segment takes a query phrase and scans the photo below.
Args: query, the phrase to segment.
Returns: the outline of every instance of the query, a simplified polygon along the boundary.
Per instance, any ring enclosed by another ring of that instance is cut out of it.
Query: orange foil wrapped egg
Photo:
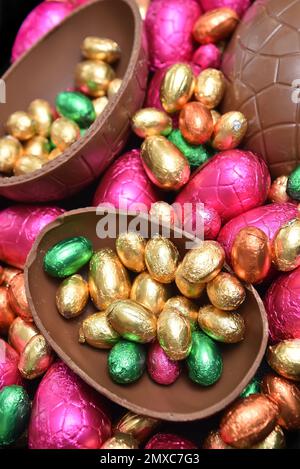
[[[10,306],[15,313],[19,316],[26,321],[32,321],[32,315],[28,303],[25,290],[24,274],[19,272],[11,281],[8,290],[8,297]]]
[[[186,104],[180,113],[179,122],[179,128],[184,138],[190,143],[194,145],[199,145],[208,141],[212,134],[213,130],[213,119],[210,110],[204,105],[199,102],[191,102]]]
[[[0,335],[6,335],[8,332],[9,328],[16,316],[14,312],[11,308],[9,304],[8,295],[8,289],[4,287],[1,286],[0,289]]]
[[[196,41],[202,44],[216,43],[226,38],[233,32],[237,25],[239,20],[237,13],[233,10],[229,8],[224,7],[209,11],[202,15],[194,25],[193,34]]]

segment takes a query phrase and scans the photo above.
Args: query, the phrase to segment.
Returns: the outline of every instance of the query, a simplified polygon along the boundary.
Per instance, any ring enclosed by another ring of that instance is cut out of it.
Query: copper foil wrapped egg
[[[142,305],[151,311],[156,315],[159,315],[168,299],[169,299],[171,295],[171,291],[168,285],[160,283],[152,278],[148,273],[144,272],[137,276],[134,281],[132,287],[130,297],[133,300]]]
[[[81,50],[82,54],[86,59],[103,61],[109,63],[113,63],[120,59],[121,55],[121,49],[119,45],[114,41],[112,39],[95,37],[96,36],[87,36],[84,40],[81,46]]]
[[[195,83],[193,71],[190,65],[182,63],[176,63],[168,68],[161,84],[160,97],[162,105],[166,112],[170,113],[174,113],[182,109],[185,104],[190,100],[194,91]]]
[[[203,443],[203,444],[202,448],[208,450],[223,450],[234,449],[234,448],[226,444],[222,439],[219,431],[211,431],[205,439]]]
[[[8,133],[17,139],[21,141],[25,141],[31,139],[35,135],[36,131],[36,124],[32,117],[27,113],[22,111],[18,111],[10,115],[6,124],[6,129]]]
[[[62,151],[64,151],[75,142],[80,138],[80,130],[78,126],[75,122],[69,120],[63,117],[56,119],[53,123],[51,127],[51,139],[54,144]]]
[[[109,349],[113,347],[118,341],[120,339],[120,335],[111,327],[107,319],[107,315],[106,310],[102,312],[96,313],[89,316],[84,320],[80,328],[79,335],[79,343],[87,343],[92,346],[96,348],[103,349]]]
[[[237,448],[246,448],[259,442],[269,435],[271,431],[275,428],[279,412],[278,406],[267,396],[260,394],[254,394],[244,399],[240,400],[227,411],[223,417],[220,426],[220,435],[222,439],[226,443]]]
[[[172,119],[164,112],[160,110],[153,107],[154,108],[145,108],[140,110],[136,112],[132,118],[132,129],[139,137],[144,138],[155,135],[160,135],[167,136],[171,132],[172,128]]]
[[[77,89],[83,93],[95,98],[100,97],[105,95],[108,89],[109,84],[115,77],[115,73],[110,65],[102,61],[88,60],[81,62],[77,65],[75,73],[75,82]]]
[[[13,385],[17,385],[21,384],[21,376],[18,369],[19,356],[17,352],[5,341],[0,338],[0,390],[7,386]]]
[[[32,321],[32,315],[28,303],[26,295],[24,274],[20,272],[12,278],[8,288],[8,297],[10,306],[16,314],[26,321]]]
[[[138,415],[131,412],[127,412],[116,425],[115,430],[119,432],[131,435],[134,438],[140,443],[147,439],[154,430],[159,424],[160,422],[159,420],[141,415]]]
[[[239,313],[235,312],[234,313],[221,310],[211,305],[208,305],[200,308],[198,316],[198,322],[201,329],[210,337],[220,342],[229,343],[237,343],[243,340],[245,335],[245,323],[243,317]]]
[[[126,232],[119,235],[116,241],[116,250],[119,257],[124,266],[130,270],[137,272],[143,272],[146,268],[144,257],[145,257],[145,251],[146,241],[142,236],[137,233],[133,232]]]
[[[184,360],[188,355],[191,348],[191,328],[189,319],[185,317],[175,309],[170,308],[164,309],[158,318],[157,325],[157,336],[160,345],[171,360]]]
[[[220,244],[214,241],[203,241],[200,245],[189,251],[184,258],[181,265],[181,272],[183,277],[189,282],[193,284],[204,283],[208,282],[218,275],[224,265],[225,257],[224,251]]]
[[[227,38],[233,32],[237,25],[239,20],[238,16],[235,11],[230,8],[222,7],[224,8],[219,8],[209,11],[202,15],[194,25],[193,33],[195,40],[202,44],[215,43]]]
[[[22,147],[19,141],[15,138],[11,136],[5,136],[0,139],[0,171],[6,174],[10,174],[13,170],[16,161],[21,154],[22,150]]]
[[[181,294],[190,299],[195,299],[199,298],[205,289],[206,285],[205,283],[192,283],[185,279],[184,275],[184,271],[182,267],[182,264],[180,264],[176,272],[175,279],[176,285]]]
[[[169,309],[174,309],[184,316],[189,319],[192,331],[197,330],[198,318],[198,305],[193,302],[187,298],[183,296],[174,296],[167,301],[164,308],[168,310]]]
[[[0,289],[0,335],[6,335],[8,332],[9,328],[16,316],[15,312],[11,309],[10,304],[9,306],[8,289],[5,287],[1,286]]]
[[[278,424],[271,433],[263,440],[255,445],[252,446],[251,449],[284,449],[286,445],[284,432]]]
[[[28,108],[28,112],[35,122],[36,126],[36,133],[42,137],[49,137],[51,125],[53,121],[53,116],[54,112],[50,104],[46,100],[40,99],[36,99],[31,102]]]
[[[282,175],[284,176],[280,176],[273,181],[268,194],[268,199],[272,202],[279,203],[283,203],[291,201],[291,200],[288,194],[287,195],[287,190],[288,176]]]
[[[262,389],[264,393],[268,394],[273,401],[278,405],[279,411],[278,424],[288,430],[300,430],[300,393],[299,386],[296,384],[288,381],[284,378],[269,374],[264,377],[262,383]]]
[[[24,378],[31,380],[36,378],[42,375],[47,371],[51,364],[53,360],[53,355],[52,351],[50,347],[47,343],[45,339],[41,334],[37,334],[32,337],[27,344],[20,355],[20,359],[18,367],[21,374]]]
[[[58,289],[56,295],[56,302],[57,308],[59,312],[64,318],[69,319],[75,318],[81,314],[87,304],[89,297],[89,290],[87,282],[83,279],[81,275],[76,274],[63,280]]]
[[[179,261],[179,253],[175,245],[168,239],[158,235],[147,242],[145,250],[145,262],[150,275],[159,282],[168,284],[174,281],[177,268]]]
[[[21,317],[17,317],[12,323],[9,329],[8,338],[9,342],[18,353],[21,354],[29,341],[33,337],[39,333],[35,325],[32,323],[25,322]]]
[[[229,311],[236,310],[244,301],[246,297],[246,293],[245,289],[237,277],[229,273],[224,272],[220,272],[216,277],[207,284],[207,293],[210,300],[213,305],[217,308],[221,309],[225,311]]]
[[[220,151],[229,150],[238,147],[241,142],[246,134],[248,125],[247,120],[242,112],[234,111],[223,114],[215,124],[212,140],[212,147]]]
[[[225,90],[225,80],[224,76],[222,72],[216,69],[212,68],[207,68],[198,75],[196,80],[195,89],[195,98],[201,103],[209,109],[213,109],[217,107],[221,101],[223,97]]]
[[[207,142],[210,138],[213,131],[213,123],[212,116],[208,108],[202,104],[198,102],[188,102],[183,108],[180,113],[179,120],[179,128],[185,140],[191,144],[195,145],[199,145]]]
[[[300,266],[300,218],[295,218],[284,225],[280,228],[276,235],[272,245],[272,258],[273,262],[278,270],[283,271],[290,271],[295,269]]]
[[[300,339],[296,339],[292,340],[285,340],[274,345],[269,347],[268,351],[267,358],[269,364],[277,373],[286,378],[295,381],[300,381]]]
[[[117,433],[103,444],[101,448],[103,450],[133,450],[138,449],[138,442],[131,435],[124,433],[117,432]]]
[[[270,270],[271,264],[271,248],[267,237],[264,232],[257,228],[253,227],[247,227],[240,230],[235,239],[233,244],[231,254],[232,266],[237,276],[243,280],[255,284],[261,282],[266,278]]]

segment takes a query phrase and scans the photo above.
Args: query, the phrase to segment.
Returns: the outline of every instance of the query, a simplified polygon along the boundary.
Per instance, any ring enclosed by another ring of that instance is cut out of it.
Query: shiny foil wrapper
[[[139,137],[144,138],[155,135],[159,135],[168,136],[172,129],[172,119],[164,112],[160,110],[153,107],[149,107],[140,110],[136,112],[132,118],[132,129]]]
[[[8,339],[13,348],[20,354],[22,353],[28,343],[35,335],[39,334],[38,330],[33,323],[25,322],[21,317],[17,317],[12,323],[9,329]]]
[[[21,111],[17,111],[10,115],[6,123],[6,131],[7,133],[20,141],[25,141],[30,139],[35,136],[36,130],[36,126],[35,122],[29,114],[25,112]]]
[[[133,436],[128,434],[124,433],[117,432],[115,435],[108,440],[102,445],[101,449],[110,450],[131,450],[138,449],[138,443]]]
[[[109,100],[113,98],[119,91],[122,85],[122,79],[118,78],[115,78],[110,82],[108,86],[107,95]]]
[[[29,307],[26,295],[24,273],[19,273],[13,277],[8,288],[8,296],[9,304],[12,310],[19,316],[26,321],[33,321],[32,315]]]
[[[220,68],[222,55],[221,50],[214,44],[206,44],[200,46],[193,54],[192,62],[198,65],[202,70],[209,68],[218,69]]]
[[[0,338],[0,390],[6,386],[22,384],[21,383],[22,378],[18,369],[19,356],[17,352],[5,341]]]
[[[1,273],[2,283],[3,286],[8,287],[10,287],[9,286],[13,279],[16,275],[22,272],[21,270],[7,265],[8,266],[3,267],[2,269],[3,269]]]
[[[160,345],[171,360],[183,360],[188,356],[191,348],[191,328],[189,320],[181,314],[175,309],[167,308],[169,309],[164,309],[158,318],[157,325],[157,336]]]
[[[287,340],[280,342],[277,344],[269,347],[268,351],[267,358],[269,364],[277,373],[286,378],[295,381],[300,381],[300,339],[295,339],[293,340]]]
[[[96,118],[96,114],[94,106],[92,102],[89,98],[85,96],[81,93],[69,91],[65,91],[57,94],[55,102],[56,110],[59,115],[64,117],[70,120],[75,122],[81,129],[87,129],[94,122]]]
[[[81,46],[81,51],[84,58],[91,60],[98,60],[103,61],[109,63],[113,63],[120,59],[121,55],[121,48],[116,42],[111,39],[107,38],[101,38],[94,36],[87,36],[84,40]]]
[[[8,291],[9,290],[5,287],[1,286],[0,289],[0,335],[7,335],[10,326],[14,320],[16,316],[16,314],[11,308],[9,304]]]
[[[271,202],[280,203],[285,203],[291,201],[291,200],[288,194],[287,195],[287,190],[288,176],[283,175],[277,178],[273,181],[268,194],[268,198]]]
[[[156,315],[159,315],[163,308],[166,303],[172,294],[171,289],[168,285],[155,281],[146,271],[137,276],[134,281],[132,287],[130,297],[133,300],[142,305],[151,311]]]
[[[183,296],[174,296],[167,301],[165,305],[165,309],[174,309],[184,316],[189,319],[192,331],[197,329],[198,318],[198,314],[199,306],[187,298]]]
[[[87,343],[92,346],[96,348],[103,349],[109,349],[113,347],[118,341],[120,339],[120,335],[112,328],[108,322],[107,317],[106,311],[96,313],[85,318],[81,326],[79,333],[79,343]]]
[[[67,319],[71,319],[76,317],[80,315],[83,311],[89,299],[89,290],[87,282],[83,279],[80,275],[76,274],[64,280],[60,285],[57,291],[56,296],[56,302],[57,308],[60,314]]]
[[[221,310],[211,305],[208,305],[200,308],[198,316],[198,322],[201,329],[209,336],[215,340],[226,343],[236,343],[242,341],[245,335],[245,323],[243,318],[238,312],[230,312]]]
[[[213,109],[217,107],[221,101],[223,97],[225,90],[225,78],[222,72],[214,68],[207,68],[199,74],[196,80],[195,89],[195,98],[201,103],[209,109]],[[213,45],[201,46],[204,47],[208,47]]]
[[[298,165],[292,172],[288,177],[287,190],[288,195],[293,199],[300,201],[300,169]]]
[[[0,428],[0,447],[12,444],[21,436],[26,429],[29,421],[30,415],[31,405],[28,394],[24,388],[20,386],[8,386],[0,391],[1,425]]]
[[[51,127],[51,139],[54,144],[62,151],[64,151],[74,143],[80,138],[80,129],[76,123],[66,118],[63,117],[56,119],[53,123]]]
[[[108,371],[111,378],[116,383],[124,385],[133,383],[140,379],[144,372],[146,361],[146,355],[145,348],[140,344],[125,340],[121,340],[110,351],[108,358]]]
[[[187,360],[188,374],[190,379],[194,382],[202,386],[211,386],[219,380],[223,371],[223,360],[219,349],[216,343],[212,339],[202,332],[196,331],[192,335],[192,346]]]
[[[146,240],[142,236],[137,233],[133,232],[126,232],[119,235],[116,241],[116,250],[119,257],[124,266],[130,270],[137,272],[143,272],[146,268],[144,257],[145,257],[145,252]]]
[[[275,449],[284,449],[286,445],[285,436],[283,432],[283,431],[279,425],[277,425],[271,433],[263,440],[250,448],[253,449],[268,449],[266,450]]]
[[[152,380],[161,385],[170,385],[174,383],[180,375],[181,371],[181,365],[179,361],[172,360],[169,357],[160,345],[156,342],[150,346],[148,351],[147,362],[147,367],[148,373],[152,379]]]
[[[244,287],[237,277],[229,273],[224,272],[220,272],[216,277],[207,284],[207,292],[209,299],[213,305],[217,308],[227,311],[235,310],[245,301],[246,297],[246,291]]]
[[[180,436],[175,434],[157,433],[149,440],[144,449],[155,450],[162,450],[166,449],[173,450],[180,450],[197,449],[196,445],[191,441]]]
[[[47,159],[43,157],[34,156],[28,155],[21,155],[23,156],[19,157],[14,166],[14,175],[17,176],[25,175],[36,171],[41,169],[43,166],[47,161]]]
[[[209,450],[223,450],[234,449],[234,448],[226,444],[222,439],[219,431],[211,431],[205,439],[203,443],[202,449]]]
[[[278,270],[283,271],[291,271],[295,269],[300,266],[300,219],[296,218],[281,227],[276,235],[272,245],[272,259],[274,263]]]
[[[47,159],[49,152],[50,147],[48,139],[45,137],[40,136],[36,136],[31,139],[25,143],[24,148],[24,154],[27,155],[34,156],[38,157],[42,159]]]
[[[230,8],[233,10],[241,17],[250,6],[251,2],[250,0],[201,0],[201,5],[204,10],[204,11],[208,11],[223,7],[225,6]]]
[[[183,63],[175,63],[174,65],[170,66],[166,72],[161,84],[160,95],[161,103],[166,112],[170,113],[174,113],[182,109],[188,102],[191,98],[193,94],[195,86],[195,78],[191,66]]]
[[[17,160],[20,156],[22,152],[22,145],[18,140],[11,136],[5,136],[0,139],[0,169],[1,173],[10,174],[13,172],[14,167]]]
[[[204,143],[208,141],[212,135],[213,129],[213,122],[211,113],[208,108],[204,105],[198,102],[194,101],[186,104],[183,108],[180,113],[179,120],[179,128],[183,136],[186,141],[193,145],[199,145]]]
[[[180,264],[176,272],[175,279],[176,285],[181,294],[190,299],[196,299],[200,297],[205,289],[206,285],[205,283],[197,283],[199,284],[192,283],[186,280],[184,276],[184,272],[182,268],[182,264]]]
[[[20,359],[18,367],[21,374],[24,378],[31,380],[36,378],[44,374],[48,369],[52,363],[53,359],[53,354],[51,349],[42,335],[38,334],[32,337],[27,344],[20,355]]]
[[[239,146],[243,139],[247,131],[248,125],[246,117],[241,112],[235,111],[224,113],[219,119],[218,119],[214,127],[214,130],[212,138],[212,146],[217,150],[221,151],[233,149]]]
[[[178,223],[178,218],[174,209],[171,205],[166,202],[162,201],[160,201],[153,203],[149,212],[150,217],[156,219],[154,220],[158,220],[159,223],[171,225],[177,225]]]
[[[131,435],[132,437],[140,443],[144,442],[159,425],[160,421],[159,420],[141,415],[138,415],[131,412],[127,412],[121,419],[117,424],[114,431]]]
[[[235,11],[229,8],[224,7],[222,8],[218,8],[214,10],[209,11],[202,15],[194,25],[193,31],[193,35],[196,41],[202,44],[217,43],[225,39],[232,34],[237,25],[239,20],[238,16]]]
[[[76,66],[75,75],[75,80],[76,88],[83,93],[91,97],[96,98],[106,95],[108,88],[109,84],[115,77],[115,72],[109,64],[102,61],[90,60],[86,60],[81,62]]]
[[[54,116],[54,112],[50,104],[46,100],[40,99],[34,99],[30,104],[28,108],[28,112],[35,122],[36,126],[36,130],[38,134],[42,137],[48,137],[50,134],[51,125],[53,121]]]
[[[98,117],[102,114],[106,107],[108,103],[108,99],[106,96],[102,96],[93,100],[93,104],[96,115]]]
[[[181,265],[181,272],[184,279],[193,284],[204,283],[208,282],[218,275],[224,265],[225,255],[224,251],[221,245],[214,241],[204,241],[198,246],[187,253],[184,258]]]
[[[159,282],[168,284],[174,281],[177,268],[179,261],[179,253],[176,246],[168,239],[158,235],[147,242],[145,252],[145,262],[149,273],[153,278]]]

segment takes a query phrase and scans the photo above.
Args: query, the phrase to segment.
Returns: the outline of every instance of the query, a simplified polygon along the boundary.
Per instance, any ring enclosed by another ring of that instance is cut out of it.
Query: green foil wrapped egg
[[[192,381],[203,386],[208,386],[212,385],[217,381],[218,381],[222,373],[223,367],[223,361],[219,349],[213,340],[205,334],[201,332],[195,331],[192,335],[192,347],[189,355],[187,361],[189,376]]]
[[[293,199],[300,201],[300,164],[290,175],[288,179],[287,188],[287,192],[289,196]]]
[[[207,150],[205,146],[201,145],[193,145],[187,142],[182,135],[181,131],[179,129],[175,129],[168,135],[168,140],[172,142],[181,152],[185,156],[189,163],[191,168],[194,169],[205,163],[214,153],[212,149],[211,153]]]
[[[22,434],[25,431],[29,421],[31,405],[27,392],[22,386],[5,386],[0,393],[0,446],[8,445],[16,441]]]
[[[120,340],[111,350],[108,357],[108,370],[111,377],[114,381],[120,384],[129,384],[138,380],[142,375],[145,369],[146,357],[145,349],[139,344],[123,340]]]
[[[261,392],[261,385],[260,381],[256,378],[253,378],[244,389],[240,395],[240,397],[245,398],[253,394],[257,394]]]
[[[91,242],[86,238],[81,236],[79,237],[69,238],[61,241],[48,250],[44,259],[44,270],[51,276],[61,278],[70,276],[78,272],[84,265],[88,263],[92,256],[93,252],[93,248]]]
[[[87,97],[81,93],[77,92],[67,92],[69,91],[59,93],[56,98],[56,108],[58,113],[62,116],[66,118],[74,121],[82,128],[87,128],[95,121],[96,117],[96,113],[92,101]]]

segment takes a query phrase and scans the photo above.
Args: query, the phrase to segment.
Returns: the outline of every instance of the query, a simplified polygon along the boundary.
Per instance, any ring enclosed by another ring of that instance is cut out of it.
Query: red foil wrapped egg
[[[177,435],[173,434],[162,433],[158,433],[152,437],[148,442],[145,447],[145,449],[154,450],[166,449],[175,450],[197,449],[196,445],[187,439]]]
[[[0,338],[0,391],[4,386],[17,385],[21,384],[22,379],[20,373],[18,369],[19,356],[17,352],[6,342]]]

